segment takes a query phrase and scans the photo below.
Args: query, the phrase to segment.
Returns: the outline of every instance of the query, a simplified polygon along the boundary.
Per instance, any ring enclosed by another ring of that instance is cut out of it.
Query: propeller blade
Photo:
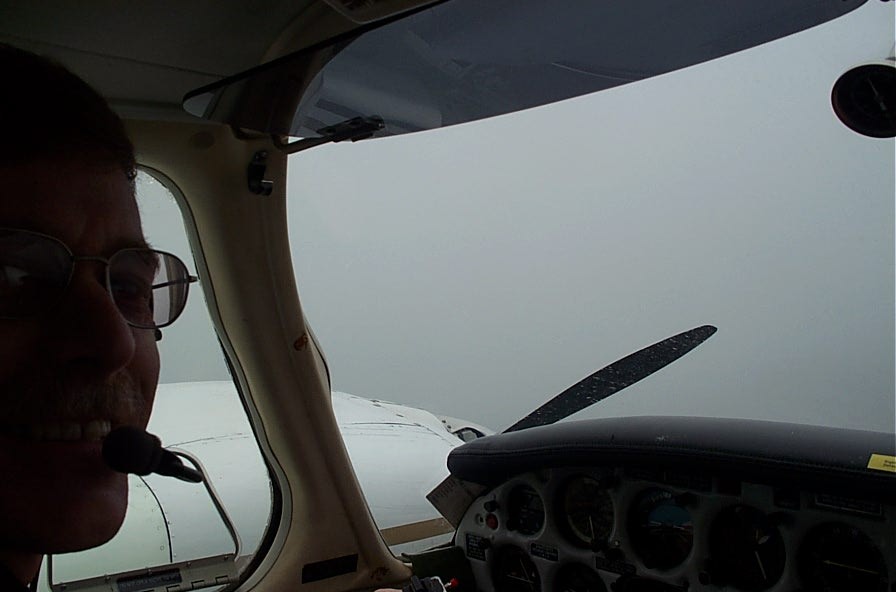
[[[649,376],[688,353],[702,343],[717,331],[717,327],[705,325],[678,334],[646,347],[623,358],[595,372],[559,394],[505,430],[504,433],[551,424],[567,417]]]

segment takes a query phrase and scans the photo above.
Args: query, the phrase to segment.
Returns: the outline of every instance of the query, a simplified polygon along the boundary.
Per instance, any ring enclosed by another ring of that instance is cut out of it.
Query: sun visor
[[[763,44],[839,17],[861,6],[866,0],[577,0],[562,2],[551,0],[451,0],[391,21],[371,25],[301,51],[189,93],[183,107],[193,115],[239,127],[280,136],[315,138],[345,132],[346,122],[377,122],[373,136],[388,136],[453,125],[525,109],[649,78]]]

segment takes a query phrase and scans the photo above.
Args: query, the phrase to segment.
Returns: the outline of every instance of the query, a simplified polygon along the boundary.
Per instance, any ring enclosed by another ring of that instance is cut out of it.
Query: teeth
[[[93,420],[83,424],[72,422],[49,423],[26,426],[8,426],[3,428],[2,432],[12,435],[17,435],[33,441],[100,441],[110,432],[112,423],[108,420]]]
[[[82,428],[80,424],[72,423],[65,423],[60,425],[60,439],[65,440],[80,440],[82,436]]]
[[[105,437],[111,430],[111,423],[107,420],[96,420],[89,422],[83,426],[83,439],[90,441],[98,441]]]

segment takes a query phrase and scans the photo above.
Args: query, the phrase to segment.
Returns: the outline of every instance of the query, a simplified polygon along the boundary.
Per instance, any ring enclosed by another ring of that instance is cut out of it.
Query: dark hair
[[[68,157],[84,154],[101,163],[120,166],[130,180],[136,176],[136,164],[133,146],[127,136],[121,120],[98,92],[59,63],[47,58],[0,42],[0,77],[4,81],[0,97],[0,166],[42,157]]]

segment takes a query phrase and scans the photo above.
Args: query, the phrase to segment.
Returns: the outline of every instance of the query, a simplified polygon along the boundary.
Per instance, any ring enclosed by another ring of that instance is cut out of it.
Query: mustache
[[[12,384],[3,385],[4,392],[0,395],[5,412],[0,422],[8,424],[33,423],[40,420],[87,421],[98,419],[110,419],[113,425],[122,424],[144,416],[146,403],[135,380],[127,373],[121,372],[102,382],[76,386],[66,385],[62,378],[22,380]]]

